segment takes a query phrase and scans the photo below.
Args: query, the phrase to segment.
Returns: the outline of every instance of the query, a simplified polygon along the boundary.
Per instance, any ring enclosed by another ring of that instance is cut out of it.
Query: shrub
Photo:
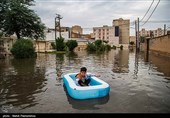
[[[76,40],[68,40],[66,43],[67,48],[68,46],[69,51],[73,51],[75,48],[76,46],[77,48],[78,44]]]
[[[94,43],[88,43],[87,46],[87,51],[96,51],[96,47]]]
[[[114,49],[116,49],[116,46],[114,45],[111,47]]]
[[[52,42],[51,45],[53,49],[56,49],[56,46],[54,42]]]
[[[111,50],[111,46],[107,44],[105,47],[106,51],[110,51]]]
[[[121,44],[120,49],[123,50],[123,45],[122,46]]]
[[[11,52],[14,56],[16,58],[31,58],[36,56],[35,49],[34,49],[32,41],[28,39],[18,39],[14,44],[11,50]]]
[[[129,44],[133,46],[134,45],[134,41],[130,41],[130,43]]]
[[[59,38],[59,36],[56,40],[56,50],[59,51],[65,51],[66,50],[65,46],[64,39],[63,37]]]

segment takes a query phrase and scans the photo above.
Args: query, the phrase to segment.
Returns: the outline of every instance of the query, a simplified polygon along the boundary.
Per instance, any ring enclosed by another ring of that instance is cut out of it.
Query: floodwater
[[[141,53],[137,54],[135,52],[127,50],[116,50],[111,50],[111,51],[99,54],[97,53],[88,53],[85,51],[63,54],[38,54],[37,59],[18,59],[8,58],[4,60],[0,60],[0,113],[170,113],[170,58],[161,57],[154,55],[150,55],[148,60],[145,59],[145,53]],[[86,66],[89,72],[100,75],[100,79],[104,80],[106,82],[110,85],[110,92],[108,96],[101,98],[82,100],[76,100],[70,97],[65,89],[63,85],[62,76],[63,74],[75,72],[79,72],[80,67]]]

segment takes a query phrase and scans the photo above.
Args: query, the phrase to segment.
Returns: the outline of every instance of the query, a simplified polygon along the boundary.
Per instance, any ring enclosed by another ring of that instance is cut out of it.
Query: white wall
[[[46,38],[44,39],[48,41],[49,40],[55,40],[55,32],[54,31],[50,31],[52,32],[46,33]],[[69,32],[61,32],[61,36],[66,39],[70,38],[69,37]],[[56,35],[56,37],[59,37],[59,32],[57,32]]]

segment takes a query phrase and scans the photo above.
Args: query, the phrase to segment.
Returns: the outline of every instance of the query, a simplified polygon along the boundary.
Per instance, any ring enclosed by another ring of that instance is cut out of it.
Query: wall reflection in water
[[[119,50],[117,56],[116,54],[114,58],[115,58],[114,66],[112,71],[115,73],[128,73],[129,71],[128,67],[129,69],[128,63],[129,65],[129,50]]]
[[[149,60],[152,65],[153,66],[157,68],[153,68],[160,72],[164,73],[164,76],[170,77],[170,58],[169,57],[165,57],[153,54],[150,54],[149,56]]]

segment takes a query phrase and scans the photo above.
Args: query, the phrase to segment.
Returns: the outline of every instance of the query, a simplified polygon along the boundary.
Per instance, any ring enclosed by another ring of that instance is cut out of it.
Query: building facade
[[[35,48],[35,52],[48,52],[52,51],[52,47],[50,42],[45,40],[34,40],[33,43]]]
[[[16,41],[16,39],[15,38],[7,37],[2,37],[0,40],[0,53],[5,56],[12,54],[11,53],[11,51],[9,50],[11,50],[13,45]]]
[[[142,28],[140,32],[139,30],[139,36],[148,37],[157,37],[165,35],[164,34],[164,30],[160,28],[158,28],[155,30],[147,30],[144,28]],[[167,32],[165,29],[165,34],[167,34]]]
[[[128,19],[124,19],[121,18],[113,20],[112,24],[114,28],[115,27],[118,26],[119,28],[119,44],[129,44],[130,34],[130,20]]]
[[[99,40],[107,41],[109,45],[110,44],[112,47],[113,45],[118,46],[119,44],[119,36],[115,36],[115,27],[105,25],[102,27],[93,27],[93,33],[92,37],[93,35],[92,39],[93,38],[96,40],[101,39]]]
[[[79,34],[83,34],[83,28],[82,30],[81,26],[77,25],[74,25],[73,27],[72,25],[71,32]]]
[[[49,29],[45,31],[45,40],[53,42],[55,42],[55,30],[53,29]],[[61,32],[62,30],[61,35],[64,39],[69,39],[70,37],[70,32],[71,31],[67,30],[61,28],[62,29]],[[60,35],[58,31],[56,31],[56,38],[60,37]]]

